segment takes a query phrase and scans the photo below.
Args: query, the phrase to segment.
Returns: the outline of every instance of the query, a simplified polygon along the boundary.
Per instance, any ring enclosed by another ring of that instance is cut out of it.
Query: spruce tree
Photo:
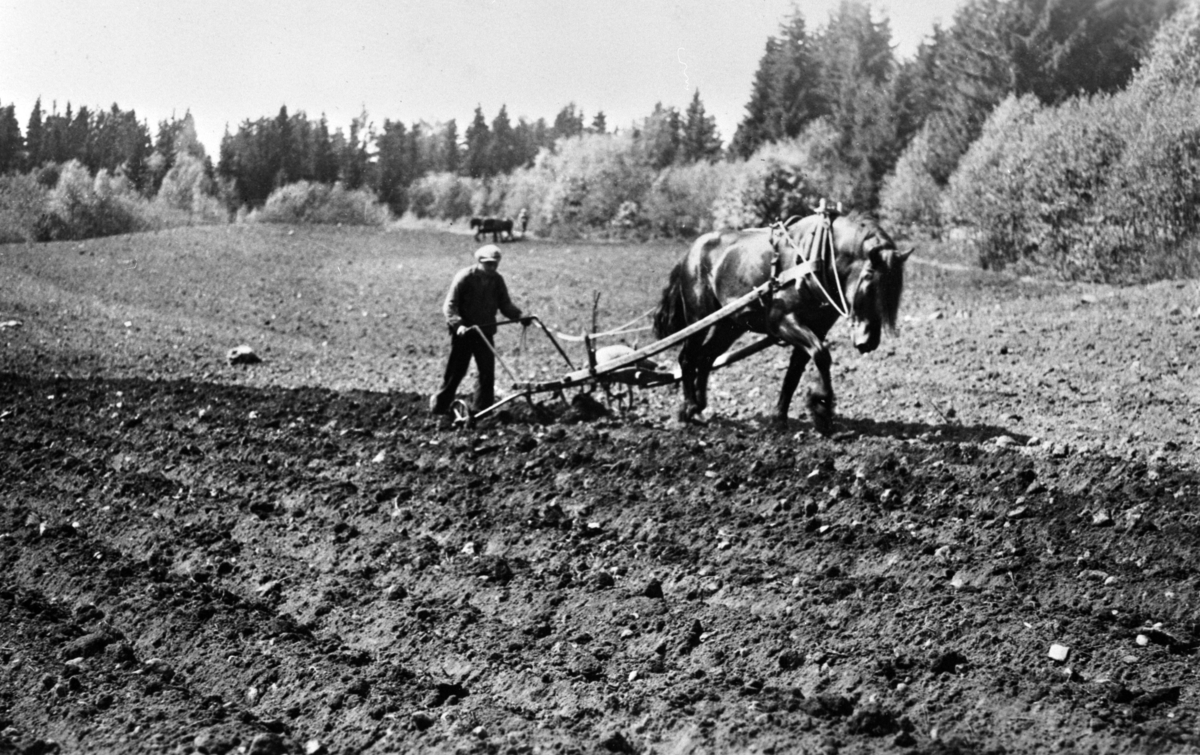
[[[451,173],[457,173],[461,164],[461,157],[456,119],[450,119],[443,128],[443,159],[442,170]]]
[[[584,116],[582,111],[577,111],[575,103],[571,102],[556,115],[551,131],[552,141],[577,136],[584,132]]]
[[[477,106],[472,123],[467,129],[465,135],[466,142],[462,168],[462,172],[468,176],[477,178],[493,176],[495,172],[491,163],[491,147],[492,135],[484,116],[481,106]]]
[[[643,159],[654,169],[659,170],[674,164],[683,157],[681,148],[683,138],[681,117],[674,107],[664,107],[660,102],[655,105],[654,111],[643,122],[636,136]]]
[[[782,28],[779,36],[769,38],[754,78],[750,100],[746,107],[747,112],[732,138],[730,148],[735,155],[747,158],[763,144],[797,136],[804,127],[827,112],[820,87],[821,75],[813,40],[809,34],[803,15],[797,9]]]
[[[24,170],[31,171],[40,166],[42,162],[42,147],[44,139],[44,132],[43,119],[40,96],[33,106],[26,128],[25,139],[26,150],[25,155]]]
[[[337,155],[332,143],[326,116],[323,113],[314,130],[314,140],[313,145],[314,153],[313,160],[315,173],[314,177],[317,182],[325,184],[332,184],[337,180],[338,172],[338,164]]]
[[[697,88],[687,110],[682,128],[681,155],[683,163],[692,163],[700,161],[712,161],[718,158],[721,152],[721,140],[717,130],[715,117],[707,115]]]
[[[407,141],[407,130],[402,122],[385,120],[376,144],[378,172],[378,184],[375,188],[380,200],[388,205],[391,210],[398,215],[403,213],[406,208],[406,190],[414,177],[408,162]]]
[[[493,171],[497,174],[509,174],[522,163],[518,142],[507,113],[506,106],[502,105],[498,114],[493,121],[491,130],[492,134],[490,147],[491,155],[490,164]]]
[[[23,141],[15,111],[15,105],[11,104],[0,108],[0,175],[19,171],[22,166]]]

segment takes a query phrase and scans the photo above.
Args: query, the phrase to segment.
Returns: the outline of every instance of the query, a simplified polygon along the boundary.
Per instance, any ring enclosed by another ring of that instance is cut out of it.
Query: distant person
[[[528,223],[528,213],[526,208],[522,208],[519,212],[517,219],[517,222],[520,228],[522,238],[524,238]]]
[[[505,281],[498,271],[501,254],[497,246],[488,244],[475,251],[476,265],[460,270],[454,277],[444,303],[443,310],[451,338],[451,346],[441,389],[430,398],[430,411],[436,415],[448,414],[460,383],[467,373],[473,357],[478,371],[478,386],[474,397],[472,411],[481,411],[494,403],[495,354],[492,349],[498,311],[511,320],[520,320],[524,327],[530,322],[511,301]]]

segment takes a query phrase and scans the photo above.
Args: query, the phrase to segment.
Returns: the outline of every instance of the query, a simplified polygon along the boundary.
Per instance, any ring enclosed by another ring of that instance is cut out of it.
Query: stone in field
[[[244,365],[261,363],[262,360],[249,345],[243,344],[227,351],[226,358],[230,365]]]

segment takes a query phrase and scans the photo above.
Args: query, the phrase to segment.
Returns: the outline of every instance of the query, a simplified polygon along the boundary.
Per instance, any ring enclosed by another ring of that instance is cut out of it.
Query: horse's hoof
[[[821,415],[814,414],[812,417],[812,428],[818,432],[823,436],[828,438],[833,435],[833,418],[821,417]]]
[[[702,410],[695,407],[683,407],[676,413],[676,422],[680,427],[691,425],[703,425],[707,423],[701,417]]]
[[[815,430],[823,436],[830,436],[833,430],[834,404],[832,397],[820,394],[808,394],[807,407]]]

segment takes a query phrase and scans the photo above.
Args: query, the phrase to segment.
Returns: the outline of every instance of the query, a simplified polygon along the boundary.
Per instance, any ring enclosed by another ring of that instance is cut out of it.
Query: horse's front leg
[[[776,412],[773,423],[779,429],[787,429],[790,405],[801,378],[810,358],[809,354],[804,348],[794,347],[792,351],[788,367],[781,388],[776,408]]]
[[[781,319],[775,327],[776,335],[795,348],[785,376],[779,399],[775,421],[779,426],[786,426],[788,409],[804,369],[810,359],[818,370],[820,381],[816,389],[808,394],[807,407],[815,429],[825,436],[832,432],[835,402],[830,373],[832,358],[824,342],[809,327],[799,324],[791,315]]]
[[[812,353],[812,360],[818,371],[820,383],[817,389],[808,393],[807,407],[815,429],[823,435],[828,435],[832,433],[835,404],[835,399],[832,387],[830,371],[832,360],[829,350],[822,341],[819,348]]]

